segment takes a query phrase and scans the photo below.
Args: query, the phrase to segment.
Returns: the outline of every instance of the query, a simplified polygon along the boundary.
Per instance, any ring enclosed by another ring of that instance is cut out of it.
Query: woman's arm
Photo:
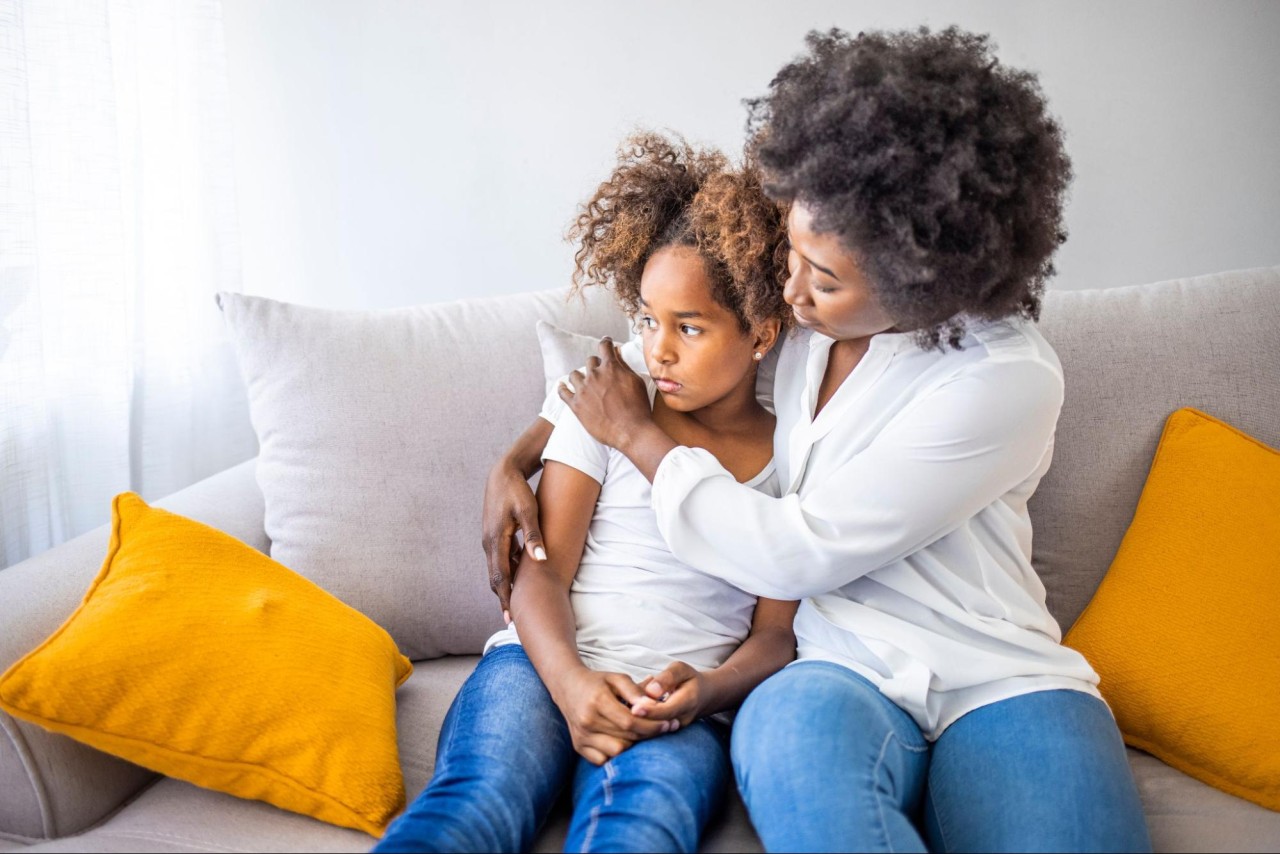
[[[758,596],[789,600],[827,593],[932,544],[1024,482],[1045,462],[1062,402],[1062,377],[1055,367],[1036,359],[996,359],[976,364],[901,410],[869,445],[831,470],[809,472],[807,493],[772,498],[737,482],[708,452],[662,443],[636,408],[634,380],[602,349],[602,357],[572,378],[576,393],[561,389],[560,394],[595,438],[620,450],[653,480],[653,505],[662,535],[677,558]],[[839,427],[825,441],[839,441]]]
[[[793,623],[799,602],[760,599],[756,607],[749,636],[720,667],[702,673],[683,662],[675,662],[643,686],[648,697],[631,707],[634,714],[654,721],[669,720],[676,722],[676,727],[685,726],[702,717],[739,706],[752,689],[795,658],[796,646]]]
[[[570,588],[577,571],[600,490],[599,482],[566,464],[548,460],[538,491],[544,535],[551,550],[546,561],[536,561],[526,554],[522,559],[512,597],[512,613],[523,647],[567,721],[575,749],[588,760],[599,765],[637,741],[665,731],[662,722],[637,720],[627,708],[644,697],[637,685],[626,674],[594,672],[581,663],[576,640],[576,624],[570,600]]]
[[[524,553],[536,560],[544,560],[547,555],[539,525],[539,510],[538,503],[527,481],[541,466],[541,457],[554,426],[539,416],[491,469],[485,488],[482,519],[483,535],[482,541],[487,561],[489,585],[498,598],[505,616],[509,616],[513,571],[521,553],[515,538],[516,529],[524,531]]]
[[[833,591],[872,571],[905,558],[945,536],[1018,487],[1046,463],[1062,400],[1061,376],[1045,363],[1030,360],[990,363],[958,376],[905,408],[867,446],[830,471],[809,472],[813,484],[803,497],[794,493],[775,499],[739,484],[706,452],[684,447],[667,455],[653,484],[653,504],[659,528],[673,553],[681,560],[756,595],[782,599],[800,599]],[[825,441],[839,441],[838,428]]]

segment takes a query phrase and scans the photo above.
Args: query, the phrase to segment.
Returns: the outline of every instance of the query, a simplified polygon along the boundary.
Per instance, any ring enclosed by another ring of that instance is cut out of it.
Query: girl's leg
[[[456,696],[441,730],[434,775],[428,787],[390,827],[374,852],[418,851],[527,851],[573,768],[576,756],[563,718],[520,645],[511,645],[496,648],[484,657]]]
[[[938,851],[1150,851],[1151,846],[1138,793],[1115,722],[1101,700],[1079,691],[1053,690],[1024,695],[1000,701],[970,712],[948,727],[934,745],[929,774],[925,821],[931,849]]]
[[[642,741],[599,767],[580,759],[574,780],[574,813],[565,843],[565,851],[580,852],[640,851],[655,852],[696,852],[703,829],[722,800],[731,775],[728,753],[728,730],[723,724],[703,720],[677,732]]]
[[[806,661],[788,666],[764,682],[748,696],[734,724],[732,757],[738,784],[756,829],[768,851],[925,851],[924,841],[912,822],[924,793],[929,746],[914,721],[866,680],[846,668],[828,662]]]

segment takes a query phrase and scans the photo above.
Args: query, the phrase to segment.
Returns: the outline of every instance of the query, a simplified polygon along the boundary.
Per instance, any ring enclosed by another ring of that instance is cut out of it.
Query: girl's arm
[[[709,671],[698,671],[683,662],[675,662],[643,686],[647,697],[632,706],[633,715],[655,721],[674,721],[673,729],[688,725],[701,717],[737,707],[755,687],[794,659],[796,650],[793,622],[799,603],[761,598],[756,607],[749,636],[721,666]]]
[[[538,490],[544,538],[550,550],[548,560],[538,561],[524,552],[512,596],[512,613],[523,647],[567,721],[575,749],[592,763],[601,764],[637,741],[666,731],[662,722],[640,720],[627,709],[645,695],[626,674],[594,672],[581,663],[576,640],[576,624],[570,600],[570,588],[577,571],[600,490],[598,481],[564,463],[547,461]]]

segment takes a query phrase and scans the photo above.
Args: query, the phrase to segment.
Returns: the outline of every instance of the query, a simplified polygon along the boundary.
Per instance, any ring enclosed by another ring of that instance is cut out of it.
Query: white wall
[[[1038,71],[1052,108],[1065,127],[1077,175],[1068,212],[1070,240],[1059,253],[1057,288],[1101,288],[1280,262],[1280,2],[1257,2],[1007,2],[671,0],[636,5],[587,0],[413,2],[399,0],[223,0],[232,102],[245,292],[332,307],[387,307],[566,284],[572,253],[561,237],[578,204],[608,172],[617,141],[636,124],[669,128],[737,153],[744,135],[743,98],[762,94],[776,69],[801,50],[805,31],[837,25],[849,29],[958,25],[992,34],[1003,62]]]

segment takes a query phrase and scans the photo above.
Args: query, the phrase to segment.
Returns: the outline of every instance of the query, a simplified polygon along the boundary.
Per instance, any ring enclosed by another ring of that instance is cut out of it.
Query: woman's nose
[[[802,283],[800,277],[795,275],[789,275],[784,285],[784,299],[786,303],[793,306],[810,304],[808,288]]]

